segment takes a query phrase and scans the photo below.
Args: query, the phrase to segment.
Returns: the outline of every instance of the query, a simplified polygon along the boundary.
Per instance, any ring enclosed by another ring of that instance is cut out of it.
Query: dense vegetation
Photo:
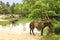
[[[42,37],[45,39],[42,40],[60,40],[60,35],[51,35],[50,36],[46,36]]]
[[[19,14],[17,15],[24,17],[22,16],[27,17],[34,19],[37,19],[35,18],[39,19],[42,18],[40,19],[47,20],[46,15],[45,13],[49,14],[47,15],[54,17],[51,19],[55,18],[55,19],[59,20],[60,12],[60,0],[47,0],[49,1],[45,0],[24,0],[23,3],[19,4],[20,3],[15,4],[14,2],[11,6],[8,1],[6,4],[4,2],[0,1],[0,7],[1,11],[0,9],[0,14]],[[56,17],[57,17],[58,18],[56,18]]]

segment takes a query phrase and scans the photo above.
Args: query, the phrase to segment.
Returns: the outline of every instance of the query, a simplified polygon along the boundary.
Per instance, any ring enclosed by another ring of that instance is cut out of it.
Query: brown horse
[[[51,32],[48,33],[52,33],[53,31],[53,26],[51,22],[31,22],[30,25],[30,35],[32,31],[33,35],[35,35],[34,32],[34,28],[38,28],[41,29],[41,37],[43,34],[43,30],[45,27],[49,27],[49,28]]]

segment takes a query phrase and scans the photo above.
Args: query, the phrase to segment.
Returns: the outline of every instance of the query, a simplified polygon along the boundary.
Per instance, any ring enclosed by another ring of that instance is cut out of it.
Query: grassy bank
[[[5,26],[11,23],[8,21],[0,21],[0,25]]]
[[[60,35],[52,35],[48,36],[44,36],[43,39],[44,40],[60,40]]]

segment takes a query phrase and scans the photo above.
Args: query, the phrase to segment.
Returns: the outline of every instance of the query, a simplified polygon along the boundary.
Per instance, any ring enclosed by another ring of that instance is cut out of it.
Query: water
[[[2,31],[2,30],[12,34],[20,34],[25,33],[29,33],[30,31],[29,24],[31,23],[26,23],[24,27],[23,24],[19,23],[21,24],[14,26],[11,24],[5,27],[2,27],[0,24],[0,31]],[[36,33],[41,33],[36,29],[34,29],[35,34]]]

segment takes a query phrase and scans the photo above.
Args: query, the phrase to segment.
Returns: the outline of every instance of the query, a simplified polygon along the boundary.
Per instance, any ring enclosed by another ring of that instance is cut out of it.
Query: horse
[[[48,33],[53,33],[53,26],[51,22],[45,22],[41,21],[43,22],[31,22],[30,25],[30,36],[33,32],[33,35],[35,35],[34,32],[34,28],[39,28],[41,31],[41,36],[43,36],[43,31],[45,27],[48,27],[49,28],[51,32]]]

